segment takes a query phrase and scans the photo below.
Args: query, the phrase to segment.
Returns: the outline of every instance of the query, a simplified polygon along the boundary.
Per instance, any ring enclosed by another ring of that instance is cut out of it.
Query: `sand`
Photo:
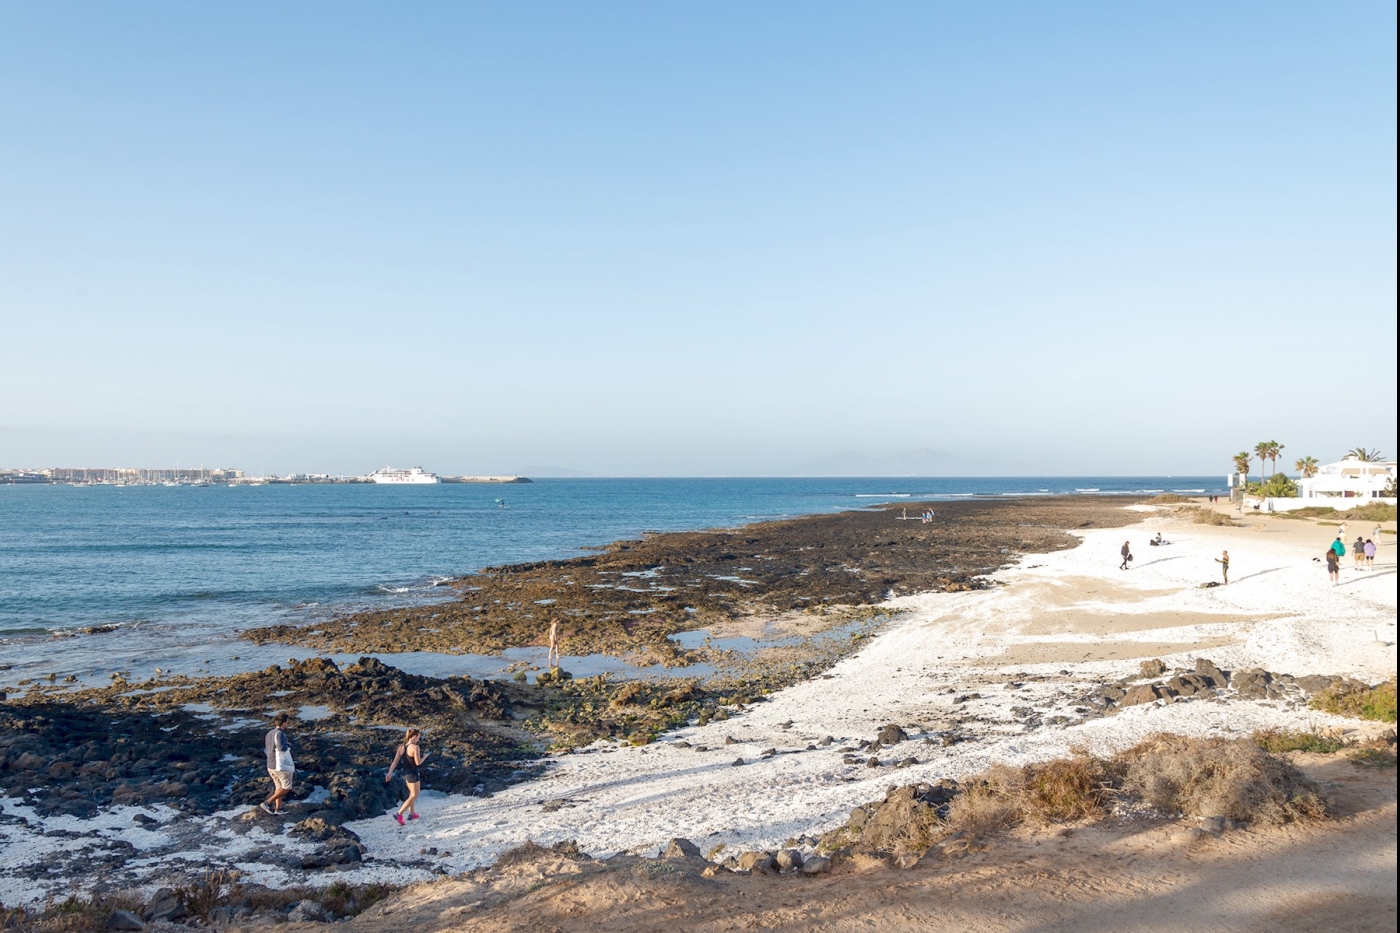
[[[989,590],[905,596],[888,602],[899,615],[863,649],[819,677],[780,692],[726,721],[684,728],[642,748],[603,742],[552,760],[541,777],[485,798],[425,794],[421,821],[402,828],[387,816],[348,824],[368,846],[368,860],[327,880],[404,883],[481,868],[528,839],[544,845],[572,839],[588,854],[655,856],[672,837],[687,836],[707,852],[769,848],[835,828],[855,805],[882,797],[887,786],[977,773],[996,761],[1017,765],[1064,755],[1075,746],[1108,756],[1155,732],[1244,735],[1261,728],[1331,728],[1353,733],[1364,726],[1286,702],[1194,699],[1135,706],[1107,718],[1085,717],[1079,704],[1088,685],[1134,676],[1144,656],[1184,666],[1205,655],[1224,668],[1258,667],[1294,674],[1348,674],[1375,683],[1396,673],[1394,536],[1388,536],[1373,571],[1342,570],[1342,585],[1333,587],[1315,558],[1331,540],[1332,528],[1262,516],[1234,529],[1196,525],[1163,510],[1139,526],[1079,531],[1080,547],[1028,557],[997,573]],[[1234,886],[1187,848],[1175,868],[1145,859],[1129,872],[1139,842],[1146,853],[1177,852],[1171,839],[1076,835],[1079,862],[1008,875],[1004,867],[1028,858],[1017,846],[1066,846],[1049,840],[1008,842],[927,895],[923,908],[908,907],[895,879],[843,895],[840,880],[818,905],[797,892],[782,925],[809,922],[833,929],[880,928],[867,918],[888,917],[890,929],[914,929],[933,916],[952,930],[959,914],[934,908],[946,897],[968,898],[958,910],[983,911],[980,929],[1051,929],[1095,899],[1161,912],[1193,907],[1192,884],[1258,919],[1271,909],[1288,914],[1291,891],[1349,891],[1389,865],[1392,921],[1395,818],[1392,771],[1390,804],[1355,822],[1257,836],[1277,857],[1244,858],[1256,873]],[[238,813],[220,814],[171,838],[165,813],[147,830],[130,830],[130,815],[114,809],[110,833],[141,853],[178,843],[181,861],[219,860],[238,847],[297,847],[289,838],[255,831],[236,838],[227,828]],[[14,801],[0,801],[0,903],[26,902],[64,890],[72,880],[6,883],[6,868],[28,863],[38,821]],[[847,750],[888,723],[904,726],[911,740],[881,752],[879,767],[844,762]],[[45,846],[85,845],[61,837],[84,822],[57,817],[43,824]],[[1230,586],[1200,589],[1219,574],[1213,559],[1225,547],[1233,556]],[[276,885],[293,880],[268,866],[248,864],[248,879]],[[1119,571],[1118,550],[1126,536],[1139,557],[1130,571]],[[1100,911],[1075,929],[1125,927]],[[1013,906],[1043,923],[1015,926],[1005,914]],[[666,925],[662,900],[653,923],[615,929],[654,929]],[[1171,545],[1149,549],[1145,540],[1160,529]],[[961,733],[968,740],[945,747],[933,737]],[[502,917],[477,929],[521,929]]]
[[[345,924],[350,933],[550,931],[554,933],[651,933],[655,931],[888,931],[892,933],[1114,933],[1118,931],[1268,931],[1272,933],[1392,930],[1395,924],[1396,804],[1394,772],[1359,769],[1344,759],[1298,755],[1303,771],[1329,788],[1340,809],[1339,819],[1322,824],[1231,831],[1217,837],[1178,823],[1112,823],[1086,827],[1027,830],[925,859],[906,871],[858,860],[851,869],[816,878],[721,875],[707,879],[695,865],[619,859],[609,863],[580,863],[549,854],[480,875],[417,887]]]
[[[1061,755],[1074,745],[1109,755],[1156,731],[1237,735],[1268,727],[1354,729],[1358,723],[1283,703],[1200,700],[1128,708],[1113,717],[1081,721],[1074,711],[1076,684],[1132,675],[1145,656],[1185,665],[1204,655],[1226,668],[1257,667],[1294,674],[1346,674],[1374,682],[1395,675],[1395,546],[1388,541],[1373,571],[1343,570],[1343,584],[1333,588],[1312,557],[1330,542],[1329,529],[1266,517],[1236,529],[1194,525],[1164,509],[1133,529],[1089,530],[1078,549],[1027,557],[1020,565],[996,574],[999,585],[987,591],[926,594],[891,601],[905,613],[865,649],[821,677],[788,689],[728,721],[679,730],[653,746],[637,747],[602,744],[556,759],[542,778],[487,798],[448,798],[427,803],[422,823],[404,830],[387,818],[350,824],[376,854],[404,858],[429,845],[454,854],[441,860],[447,870],[474,869],[528,839],[545,845],[571,838],[592,855],[656,854],[672,836],[687,836],[707,851],[721,843],[729,850],[779,846],[793,836],[824,831],[842,822],[851,807],[882,795],[888,784],[966,776],[998,761],[1018,765]],[[912,740],[882,753],[887,765],[913,756],[919,764],[899,769],[844,764],[842,751],[889,723],[903,725]],[[921,739],[966,716],[976,740],[944,748]],[[1068,717],[1069,724],[1025,730],[1012,705]],[[1213,559],[1224,547],[1232,551],[1232,582],[1228,587],[1198,588],[1219,575]],[[1131,571],[1119,571],[1118,549],[1126,536],[1140,557]],[[1047,678],[1007,691],[1005,681],[1036,674]],[[1145,540],[1160,529],[1172,544],[1150,549]],[[1053,623],[1055,612],[1068,612],[1064,626]]]

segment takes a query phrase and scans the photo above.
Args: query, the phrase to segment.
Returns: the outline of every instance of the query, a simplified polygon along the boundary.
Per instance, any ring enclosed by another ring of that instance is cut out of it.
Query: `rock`
[[[162,796],[170,798],[182,798],[188,796],[189,792],[189,786],[182,782],[167,782],[158,786],[156,789]]]
[[[785,872],[797,870],[803,868],[803,857],[798,849],[787,848],[779,851],[774,858],[776,864],[779,870]]]
[[[182,900],[178,898],[173,889],[167,888],[161,888],[155,894],[142,915],[143,919],[148,922],[161,921],[177,921],[187,916],[188,912]]]
[[[1154,702],[1162,696],[1156,684],[1142,684],[1129,689],[1121,701],[1121,706],[1130,706]]]
[[[1307,693],[1312,694],[1320,693],[1330,687],[1341,678],[1324,675],[1307,675],[1296,678],[1296,685]]]
[[[903,759],[894,766],[897,768],[905,768],[913,766],[919,763],[917,758],[911,756]]]
[[[777,868],[774,857],[764,852],[747,852],[739,856],[737,863],[739,870],[748,871],[758,871],[768,873],[776,872]]]
[[[137,813],[132,815],[132,821],[144,827],[149,827],[159,825],[159,821],[145,813]]]
[[[106,922],[106,928],[110,930],[123,931],[140,931],[145,929],[146,925],[137,915],[129,911],[120,909],[111,911]]]
[[[1227,828],[1227,819],[1222,816],[1211,816],[1201,818],[1201,828],[1205,831],[1217,836],[1223,833]]]
[[[1166,673],[1167,669],[1166,665],[1159,659],[1152,659],[1152,660],[1141,662],[1140,667],[1140,676],[1146,678],[1152,678],[1159,677]]]
[[[817,744],[823,747],[827,747],[834,744],[834,738],[828,735],[822,738]]]
[[[18,770],[29,771],[36,771],[40,769],[45,765],[46,759],[39,755],[29,752],[25,752],[13,763],[13,767]]]
[[[321,905],[311,899],[303,899],[295,904],[286,914],[288,922],[324,922],[328,919]]]
[[[1258,668],[1235,671],[1232,675],[1230,682],[1231,686],[1235,689],[1239,698],[1246,699],[1262,699],[1268,696],[1271,683],[1273,679],[1271,673]]]
[[[724,745],[730,745],[741,744],[731,736],[726,736],[724,740]]]
[[[868,811],[862,807],[857,807],[852,810],[848,819],[847,826],[853,829],[859,829],[865,825],[868,820],[870,815]]]
[[[1202,658],[1197,658],[1195,668],[1196,674],[1206,679],[1211,688],[1225,688],[1228,684],[1228,675],[1217,667],[1212,661]]]
[[[70,778],[73,774],[75,769],[73,763],[59,760],[54,762],[49,766],[48,771],[49,777],[60,780]]]
[[[732,764],[732,766],[742,766],[746,764],[745,760],[741,757],[735,760]]]
[[[815,875],[827,873],[830,869],[831,863],[830,859],[822,856],[812,856],[804,861],[801,869],[804,875]]]
[[[896,724],[887,724],[880,732],[875,739],[877,743],[884,746],[892,746],[909,740],[906,732]]]
[[[668,860],[681,860],[703,858],[701,851],[695,844],[687,839],[678,837],[671,839],[661,858]]]

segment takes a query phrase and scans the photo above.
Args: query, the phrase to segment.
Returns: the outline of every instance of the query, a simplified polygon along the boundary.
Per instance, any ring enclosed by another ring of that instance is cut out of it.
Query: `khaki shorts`
[[[268,773],[274,784],[276,790],[291,789],[293,781],[293,773],[287,771],[269,770]]]

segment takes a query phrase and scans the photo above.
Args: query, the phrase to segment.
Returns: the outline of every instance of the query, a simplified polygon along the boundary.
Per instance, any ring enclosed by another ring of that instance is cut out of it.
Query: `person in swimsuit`
[[[548,635],[549,644],[548,665],[551,669],[558,669],[560,662],[560,623],[558,618],[553,618],[551,623]]]
[[[1223,584],[1228,585],[1229,556],[1227,551],[1222,551],[1222,557],[1215,560],[1221,565]]]
[[[419,739],[422,731],[416,728],[409,728],[406,733],[405,740],[396,750],[394,758],[386,775],[386,783],[391,782],[395,769],[402,763],[401,773],[408,793],[406,801],[400,806],[393,816],[400,825],[405,825],[405,819],[410,820],[419,819],[414,806],[421,790],[421,780],[418,769],[429,756],[420,750]]]

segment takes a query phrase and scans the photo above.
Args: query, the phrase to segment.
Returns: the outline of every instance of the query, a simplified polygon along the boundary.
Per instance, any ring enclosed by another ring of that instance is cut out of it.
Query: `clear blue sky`
[[[232,465],[252,469],[362,472],[389,462],[449,472],[503,472],[546,463],[604,475],[786,473],[843,450],[878,456],[927,447],[990,463],[993,472],[1224,473],[1231,453],[1265,438],[1328,461],[1358,443],[1396,453],[1396,16],[1394,3],[380,3],[0,3],[0,465]]]

